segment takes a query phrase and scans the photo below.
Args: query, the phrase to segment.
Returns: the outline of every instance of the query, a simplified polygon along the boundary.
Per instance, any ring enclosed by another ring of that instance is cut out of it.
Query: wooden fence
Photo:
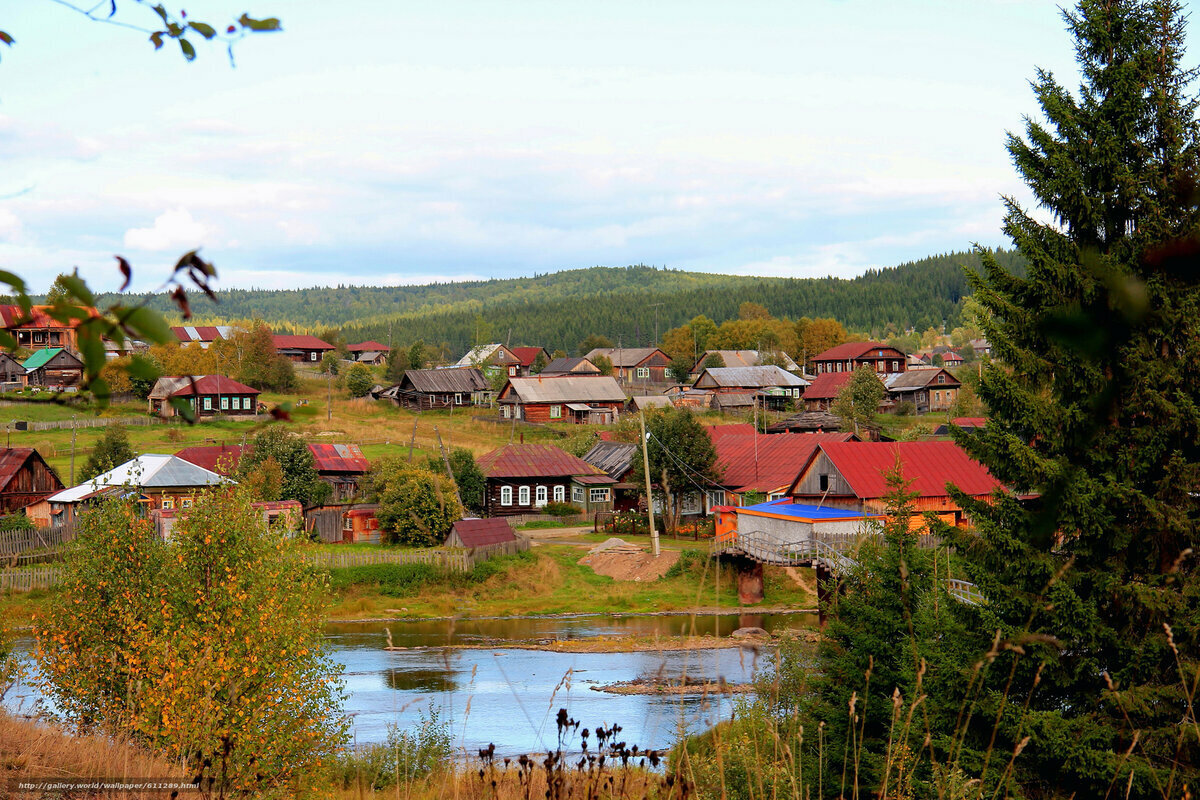
[[[0,558],[24,553],[31,550],[60,548],[65,543],[74,539],[74,524],[67,524],[60,527],[52,528],[38,528],[30,530],[0,531]]]
[[[38,566],[0,571],[0,594],[12,592],[26,592],[34,590],[48,590],[60,581],[65,573],[64,568],[57,566]]]
[[[502,543],[469,549],[444,548],[415,550],[388,550],[372,551],[350,550],[339,552],[308,553],[300,556],[305,563],[318,567],[336,569],[378,564],[425,564],[450,570],[471,571],[476,565],[494,557],[519,553],[529,549],[530,543],[527,538],[519,535],[516,541]]]

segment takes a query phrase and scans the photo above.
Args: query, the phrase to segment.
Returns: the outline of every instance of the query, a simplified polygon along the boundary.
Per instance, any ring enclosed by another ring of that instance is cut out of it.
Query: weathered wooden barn
[[[490,406],[492,394],[491,386],[481,370],[476,367],[455,367],[441,369],[407,370],[399,384],[383,392],[382,396],[392,400],[396,405],[416,410],[450,409],[455,407]]]

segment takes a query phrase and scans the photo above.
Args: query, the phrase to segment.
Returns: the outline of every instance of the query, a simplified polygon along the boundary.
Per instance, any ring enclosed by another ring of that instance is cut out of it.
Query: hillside
[[[688,272],[639,266],[621,268],[595,267],[524,278],[412,286],[319,288],[291,290],[229,290],[218,293],[219,304],[197,303],[197,324],[260,318],[277,328],[311,332],[340,327],[349,340],[373,339],[402,345],[420,338],[431,343],[448,343],[453,351],[461,351],[479,337],[520,344],[535,343],[570,351],[586,336],[595,332],[630,346],[648,344],[654,338],[656,317],[659,334],[701,313],[719,322],[734,317],[740,304],[749,300],[766,306],[775,317],[835,317],[852,330],[882,332],[887,326],[925,328],[954,322],[969,288],[963,268],[979,266],[975,253],[953,253],[870,271],[858,278],[763,278]],[[175,311],[164,295],[148,297],[151,306],[169,315]],[[1021,269],[1017,255],[1003,251],[997,255],[1008,269]]]

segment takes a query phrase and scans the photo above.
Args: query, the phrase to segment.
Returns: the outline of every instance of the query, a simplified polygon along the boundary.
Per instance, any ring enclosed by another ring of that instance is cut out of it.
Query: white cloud
[[[200,246],[211,233],[207,227],[196,221],[186,209],[179,208],[166,211],[156,218],[152,228],[135,228],[125,231],[124,244],[129,247],[141,250],[157,251]]]
[[[4,209],[0,209],[0,241],[9,242],[15,240],[21,229],[20,221],[15,214],[8,210]]]

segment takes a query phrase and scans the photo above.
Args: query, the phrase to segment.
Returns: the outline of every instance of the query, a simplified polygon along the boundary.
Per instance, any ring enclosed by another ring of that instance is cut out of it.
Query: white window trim
[[[555,503],[560,503],[565,501],[565,486],[561,485],[556,485],[553,489],[553,498]]]
[[[173,498],[168,497],[164,497],[161,502],[161,508],[165,510],[173,510],[175,507],[175,503]]]
[[[454,396],[454,401],[455,405],[462,405],[463,403],[462,394],[457,392]]]
[[[191,497],[180,498],[180,508],[191,508],[193,505],[193,501]]]
[[[309,360],[314,362],[318,360],[318,355],[316,351],[312,351],[309,355]]]
[[[549,495],[547,486],[541,485],[536,486],[535,501],[535,506],[540,507],[547,505]]]
[[[552,419],[562,419],[562,409],[561,405],[551,405],[549,409],[549,417]]]
[[[707,492],[707,497],[710,509],[717,506],[725,505],[725,494],[724,490],[711,490]]]
[[[500,502],[501,506],[511,506],[513,498],[512,486],[502,486],[500,490]]]
[[[597,503],[608,502],[609,498],[609,489],[605,488],[592,488],[589,492],[589,503]]]
[[[222,410],[228,410],[230,405],[229,400],[231,399],[227,396],[221,396],[220,401],[220,405]]]
[[[583,487],[572,485],[572,502],[582,503],[585,502],[586,495]]]
[[[530,486],[524,485],[519,487],[518,494],[518,506],[530,506]]]
[[[636,377],[640,379],[650,377],[650,369],[647,367],[638,367],[637,370]]]

